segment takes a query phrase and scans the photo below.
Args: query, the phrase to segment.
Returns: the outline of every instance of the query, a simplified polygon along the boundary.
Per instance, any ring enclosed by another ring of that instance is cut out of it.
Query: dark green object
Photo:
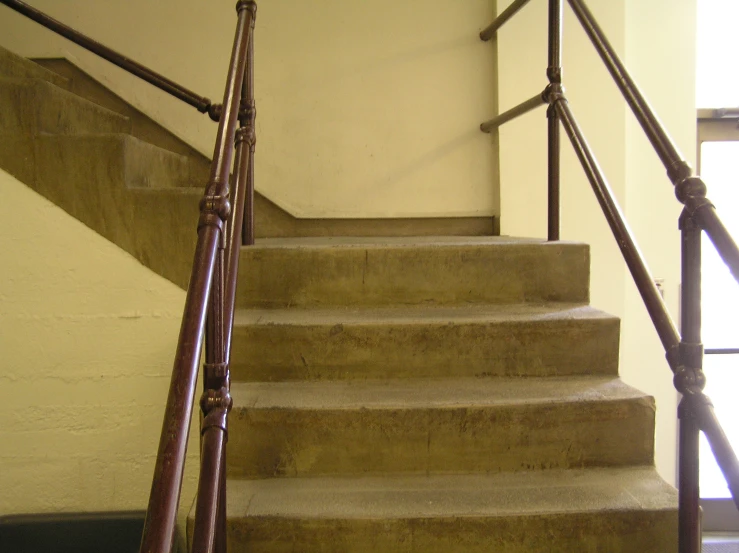
[[[145,517],[145,511],[130,511],[128,512],[109,512],[89,513],[16,515],[0,517],[0,550],[17,553],[138,553]]]

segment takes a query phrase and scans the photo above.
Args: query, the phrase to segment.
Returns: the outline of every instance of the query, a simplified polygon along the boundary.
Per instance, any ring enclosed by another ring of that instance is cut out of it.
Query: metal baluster
[[[551,104],[547,110],[548,126],[548,241],[555,241],[560,239],[560,133],[559,120],[556,109]],[[547,71],[550,87],[558,89],[559,93],[563,93],[562,82],[562,72],[563,0],[549,0],[549,62]]]
[[[701,341],[701,229],[685,209],[680,219],[681,240],[682,286],[680,362],[675,378],[675,386],[683,395],[678,409],[679,425],[679,553],[700,553],[701,547],[699,488],[699,403],[705,399],[702,390],[706,382],[702,369],[703,347]]]

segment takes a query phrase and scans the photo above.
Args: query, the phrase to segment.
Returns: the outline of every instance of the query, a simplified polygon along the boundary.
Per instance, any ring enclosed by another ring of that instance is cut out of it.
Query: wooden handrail
[[[240,247],[233,243],[233,236],[239,237],[244,206],[243,175],[238,177],[232,206],[229,179],[235,148],[239,148],[237,176],[244,174],[243,140],[236,140],[236,128],[242,114],[242,94],[247,76],[248,50],[251,44],[257,5],[253,0],[239,0],[236,7],[238,19],[209,180],[200,204],[200,216],[197,227],[198,238],[169,392],[141,547],[141,553],[170,553],[172,546],[201,349],[205,335],[206,362],[204,368],[204,390],[200,403],[203,411],[201,464],[193,539],[193,552],[210,553],[216,545],[223,552],[225,544],[225,452],[227,437],[227,417],[231,406],[229,368],[230,339],[235,297],[235,273],[239,262],[232,259]]]
[[[217,120],[220,107],[213,105],[207,97],[203,97],[141,64],[129,58],[53,18],[47,14],[19,0],[0,0],[0,3],[49,29],[134,75],[190,105],[202,113],[208,113],[212,119]]]

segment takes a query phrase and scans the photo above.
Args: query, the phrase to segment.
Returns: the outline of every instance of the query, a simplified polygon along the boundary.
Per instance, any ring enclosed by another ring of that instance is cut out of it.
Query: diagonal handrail
[[[685,205],[709,237],[736,280],[739,282],[739,248],[718,215],[713,204],[706,197],[706,186],[700,178],[693,176],[691,167],[683,157],[611,45],[597,21],[583,0],[568,0],[572,9],[644,131],[664,166],[670,179],[675,186],[678,199]]]
[[[679,548],[681,553],[698,553],[701,548],[698,473],[698,435],[703,432],[725,477],[735,504],[739,509],[739,461],[715,414],[711,401],[703,392],[705,381],[702,365],[704,352],[701,340],[701,234],[704,230],[739,283],[739,249],[706,195],[706,184],[694,174],[627,70],[583,0],[567,0],[656,152],[675,188],[677,198],[685,206],[680,219],[682,274],[681,336],[673,322],[603,173],[572,112],[561,84],[562,11],[564,0],[549,0],[549,64],[547,71],[549,83],[542,95],[550,107],[547,113],[549,138],[549,240],[559,238],[559,140],[557,120],[561,124],[570,140],[622,253],[664,347],[669,365],[674,374],[674,385],[682,395],[678,411],[680,422],[679,459]],[[480,128],[487,133],[535,107],[533,98],[483,124]],[[513,2],[481,35],[482,40],[490,40],[498,28],[519,11],[526,1]]]
[[[200,204],[198,238],[173,370],[140,553],[170,553],[172,546],[201,350],[205,334],[206,362],[204,368],[204,391],[200,403],[203,411],[201,464],[193,539],[193,552],[210,553],[217,546],[219,551],[225,551],[225,454],[228,413],[231,407],[228,355],[235,297],[235,273],[238,267],[238,245],[233,241],[239,236],[245,201],[245,177],[249,156],[244,157],[245,125],[250,125],[253,135],[253,117],[242,118],[242,96],[248,76],[247,63],[252,57],[246,54],[253,46],[253,34],[256,4],[253,0],[239,0],[236,7],[238,19],[209,181]],[[229,179],[234,155],[237,160],[237,180],[234,192],[230,190]],[[242,127],[237,136],[236,127],[240,122]]]
[[[201,96],[170,79],[131,59],[72,28],[41,11],[19,0],[0,0],[0,3],[75,43],[173,96],[194,107],[202,113],[208,113],[211,118],[217,122],[221,106],[213,105],[207,97]]]
[[[231,406],[229,364],[240,246],[254,244],[254,157],[256,140],[253,59],[253,36],[256,8],[255,0],[238,0],[236,7],[238,18],[223,103],[216,104],[139,63],[134,61],[19,0],[0,0],[5,5],[205,113],[219,123],[210,175],[200,206],[200,216],[197,227],[198,236],[169,390],[140,551],[144,553],[170,553],[172,549],[201,350],[205,341],[204,390],[200,403],[203,411],[201,461],[193,538],[193,551],[200,553],[226,553],[226,503],[225,456],[227,437],[227,419]],[[237,179],[232,191],[229,181],[232,164]]]

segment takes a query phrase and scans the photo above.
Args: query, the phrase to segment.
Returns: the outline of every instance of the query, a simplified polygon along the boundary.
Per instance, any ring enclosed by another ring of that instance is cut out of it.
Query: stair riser
[[[444,407],[424,409],[376,409],[316,410],[283,408],[233,409],[230,421],[229,456],[229,476],[250,478],[257,477],[409,472],[488,472],[542,469],[650,464],[652,460],[654,417],[654,402],[646,397],[631,400],[599,401],[482,407]]]
[[[295,519],[287,517],[265,517],[230,520],[228,551],[235,553],[364,553],[487,553],[494,552],[517,553],[545,552],[552,553],[660,553],[677,551],[677,515],[675,511],[639,511],[589,513],[566,513],[551,515],[482,518],[474,517],[415,519]]]
[[[552,320],[523,323],[502,321],[494,323],[377,324],[309,325],[254,324],[234,328],[232,373],[235,380],[272,381],[307,379],[317,380],[326,379],[480,376],[490,375],[501,376],[598,375],[616,375],[618,368],[619,322],[615,317],[580,320]]]
[[[588,302],[589,256],[587,245],[554,244],[529,244],[469,245],[434,247],[428,244],[415,247],[263,248],[242,248],[238,296],[239,306],[272,307],[334,305],[348,306],[375,305],[536,302],[550,301]]]
[[[26,134],[33,135],[42,133],[55,134],[128,133],[131,127],[128,119],[91,103],[77,96],[45,82],[36,80],[20,81],[2,79],[0,85],[0,134]]]

